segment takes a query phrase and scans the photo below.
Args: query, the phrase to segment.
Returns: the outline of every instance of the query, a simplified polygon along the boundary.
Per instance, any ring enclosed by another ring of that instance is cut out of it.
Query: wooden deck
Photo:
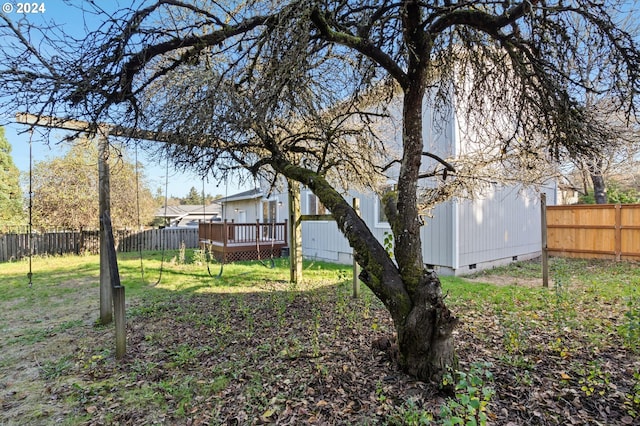
[[[281,257],[282,249],[288,246],[287,229],[287,222],[277,223],[238,223],[223,221],[225,222],[200,223],[199,228],[199,238],[201,250],[209,250],[217,260],[226,263],[235,261],[264,259],[272,257]]]

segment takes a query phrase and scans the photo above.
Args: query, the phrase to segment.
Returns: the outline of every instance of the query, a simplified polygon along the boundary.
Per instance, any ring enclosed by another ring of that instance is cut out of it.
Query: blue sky
[[[61,0],[51,0],[36,2],[44,5],[44,13],[21,14],[17,13],[18,0],[1,0],[3,11],[10,3],[12,11],[7,15],[14,20],[27,19],[36,23],[50,21],[63,26],[65,31],[76,36],[80,36],[85,33],[87,26],[91,29],[96,27],[101,23],[93,17],[83,17],[81,11],[67,4]],[[5,126],[5,135],[12,147],[12,156],[15,164],[23,172],[29,172],[29,134],[24,132],[27,127],[13,122]],[[32,139],[33,161],[39,161],[64,154],[68,145],[60,141],[65,133],[61,130],[55,130],[50,133],[48,141],[40,132],[35,132]],[[187,194],[191,187],[202,190],[202,178],[194,173],[184,173],[178,172],[170,166],[168,195],[181,197]],[[166,165],[164,161],[155,161],[143,152],[139,152],[139,160],[144,164],[145,174],[151,190],[155,193],[157,188],[164,190],[166,170]],[[130,7],[132,3],[140,3],[133,0],[105,0],[96,2],[106,9],[116,10],[121,6]],[[224,182],[217,182],[209,180],[205,185],[205,192],[213,195],[220,194],[224,195],[227,188]],[[249,189],[246,185],[241,187],[234,182],[228,182],[228,189],[229,195]],[[2,117],[2,122],[13,121],[11,117]],[[16,106],[16,113],[21,111],[20,106]],[[129,154],[133,159],[133,153]]]

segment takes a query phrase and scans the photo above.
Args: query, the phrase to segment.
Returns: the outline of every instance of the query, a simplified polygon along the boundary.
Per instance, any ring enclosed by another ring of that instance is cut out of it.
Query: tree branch
[[[369,42],[369,40],[344,32],[334,31],[331,27],[326,15],[322,14],[316,7],[312,12],[310,18],[324,40],[340,44],[352,48],[356,50],[383,68],[405,89],[408,85],[407,74],[403,71],[393,59],[383,51]]]
[[[119,88],[119,93],[114,93],[112,101],[117,102],[121,101],[127,98],[132,92],[133,79],[135,75],[141,71],[152,58],[183,48],[192,47],[195,51],[190,52],[188,56],[192,56],[208,47],[218,45],[230,38],[250,31],[261,25],[266,25],[275,18],[270,15],[265,16],[260,16],[248,19],[234,26],[226,26],[219,30],[201,36],[177,37],[162,43],[148,46],[131,57],[122,67],[120,74]]]
[[[453,165],[452,165],[448,162],[440,157],[432,153],[428,152],[422,152],[422,155],[425,156],[429,157],[437,161],[443,165],[449,171],[454,172],[456,171]]]

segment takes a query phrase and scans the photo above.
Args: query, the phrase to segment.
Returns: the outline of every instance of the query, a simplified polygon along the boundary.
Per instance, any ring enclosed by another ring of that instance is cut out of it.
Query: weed
[[[624,405],[629,416],[635,418],[640,415],[640,372],[635,372],[633,376],[634,380],[634,384],[632,388],[629,393],[625,394],[625,400]]]
[[[43,364],[40,368],[40,376],[45,380],[52,380],[67,374],[71,369],[73,365],[71,358],[72,357],[68,355],[54,361],[48,361]]]
[[[508,355],[522,354],[529,345],[529,331],[519,319],[516,315],[515,318],[501,318],[500,324],[502,325],[503,331],[503,340],[505,349]],[[498,312],[498,317],[501,317],[500,312]]]
[[[554,288],[555,292],[553,316],[554,322],[559,330],[566,326],[568,321],[571,317],[575,317],[575,307],[569,291],[571,272],[570,264],[564,259],[561,258],[554,261],[551,267],[551,271],[555,284]]]
[[[151,375],[158,366],[157,362],[149,361],[142,361],[136,358],[130,366],[131,371],[130,376],[133,381],[137,380]]]
[[[172,400],[177,404],[176,413],[179,417],[183,417],[187,414],[189,405],[192,399],[194,390],[194,382],[193,377],[187,376],[179,379],[163,380],[158,383],[158,387],[164,394],[170,396],[171,401]]]
[[[192,262],[194,265],[201,266],[207,263],[207,254],[205,250],[194,249],[192,253]]]
[[[628,308],[624,314],[624,322],[618,327],[618,331],[624,342],[624,346],[635,352],[640,352],[640,297],[635,294],[626,298],[626,305]]]
[[[500,357],[500,359],[504,364],[514,368],[518,370],[531,370],[535,364],[532,360],[527,357],[520,354],[505,354]]]
[[[376,383],[376,388],[375,390],[376,398],[379,402],[383,404],[387,401],[387,397],[385,393],[382,381],[378,380]]]
[[[414,400],[411,399],[396,408],[396,413],[390,416],[387,420],[389,425],[396,426],[411,426],[430,425],[434,419],[432,414],[418,407]]]
[[[530,371],[526,369],[522,370],[516,370],[515,373],[515,379],[516,383],[529,387],[534,384],[533,383],[533,379]]]
[[[560,357],[564,358],[568,358],[572,356],[572,350],[567,346],[569,346],[561,337],[557,337],[557,338],[549,342],[549,348],[552,352],[556,352]]]
[[[287,359],[293,359],[297,358],[301,355],[303,348],[298,338],[295,337],[290,339],[285,343],[285,347],[279,353],[279,357]]]
[[[577,371],[581,377],[579,381],[582,390],[586,396],[590,396],[596,393],[601,396],[605,395],[607,386],[609,385],[610,379],[610,374],[602,370],[601,366],[599,361],[595,360],[589,362],[585,368],[581,368]]]
[[[206,384],[205,389],[205,394],[216,394],[222,391],[228,386],[230,381],[228,377],[224,375],[221,375],[216,377],[210,382]]]
[[[194,364],[197,360],[198,355],[202,352],[202,349],[195,348],[187,344],[180,344],[175,350],[171,352],[171,356],[173,361],[174,366],[181,367]]]
[[[489,369],[493,364],[486,362],[477,362],[472,364],[468,373],[457,371],[446,374],[443,380],[443,386],[449,386],[454,385],[455,393],[455,397],[451,398],[447,398],[446,402],[441,406],[440,415],[443,425],[486,425],[489,413],[488,408],[489,401],[495,392],[492,387],[489,386],[484,382],[493,380],[493,375]]]
[[[185,265],[186,261],[186,246],[184,242],[185,241],[182,241],[179,248],[177,255],[173,258],[171,263],[177,264],[180,265]]]

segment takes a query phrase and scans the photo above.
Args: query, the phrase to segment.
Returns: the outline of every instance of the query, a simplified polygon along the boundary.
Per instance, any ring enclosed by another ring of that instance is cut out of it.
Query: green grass
[[[542,278],[540,263],[534,261],[515,263],[505,267],[490,269],[468,277],[481,282],[470,285],[465,278],[442,277],[444,287],[457,299],[466,303],[477,301],[502,306],[507,310],[535,310],[543,308],[557,298],[571,298],[579,301],[592,296],[600,298],[609,303],[619,303],[624,299],[635,295],[640,289],[640,269],[637,263],[629,262],[614,262],[590,260],[553,258],[550,263],[550,277],[552,281],[563,283],[559,288],[530,287],[515,285],[499,286],[481,283],[483,277],[493,275],[526,278]]]

